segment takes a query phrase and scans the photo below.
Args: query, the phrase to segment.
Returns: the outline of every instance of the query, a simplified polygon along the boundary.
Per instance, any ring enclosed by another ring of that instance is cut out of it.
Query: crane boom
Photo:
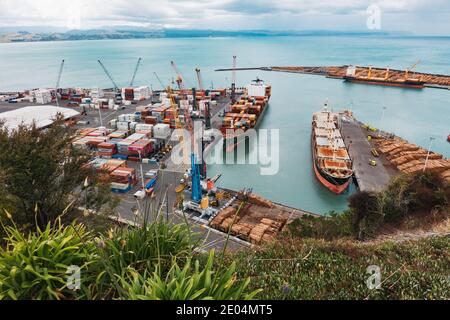
[[[203,90],[203,86],[202,82],[201,73],[199,68],[196,68],[195,71],[196,71],[198,83],[199,89],[200,90],[202,91]]]
[[[131,87],[133,86],[136,75],[141,62],[142,58],[139,57],[133,73],[129,86]]]
[[[180,90],[182,90],[184,89],[184,85],[183,78],[181,74],[174,61],[171,61],[171,65],[175,72],[177,76],[176,80],[175,80]]]
[[[409,72],[416,68],[417,65],[421,63],[421,60],[420,59],[418,60],[410,67],[405,70],[405,80],[409,79],[408,78]]]
[[[233,56],[233,64],[232,68],[233,66],[232,77],[232,84],[234,84],[235,86],[236,80],[236,66],[237,68],[236,56]]]
[[[116,83],[106,68],[100,60],[98,60],[98,62],[107,76],[109,78],[113,85],[115,90],[118,91],[119,91],[119,89]]]
[[[156,72],[153,72],[156,78],[160,84],[164,91],[165,87],[163,83]]]
[[[236,60],[236,56],[233,56],[233,66],[232,75],[231,92],[231,100],[233,104],[235,101],[235,96],[236,78],[236,67],[237,65]]]
[[[63,59],[60,66],[58,75],[56,84],[55,89],[56,105],[59,106],[58,95],[58,87],[59,89],[62,74],[65,61],[64,59]]]

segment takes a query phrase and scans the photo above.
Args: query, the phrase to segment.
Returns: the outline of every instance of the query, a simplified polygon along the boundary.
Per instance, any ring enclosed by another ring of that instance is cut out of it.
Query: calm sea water
[[[0,90],[12,90],[54,86],[61,58],[67,59],[60,86],[112,87],[97,62],[101,58],[120,87],[128,85],[138,57],[143,57],[143,62],[136,78],[135,84],[147,84],[159,90],[160,86],[153,74],[155,70],[164,82],[168,83],[174,75],[170,65],[171,60],[175,60],[189,86],[194,86],[196,82],[194,69],[200,66],[205,87],[230,85],[231,73],[213,72],[215,68],[230,67],[233,55],[238,55],[238,66],[327,65],[355,64],[406,68],[418,59],[423,60],[417,69],[421,71],[449,74],[450,38],[396,38],[308,36],[302,37],[159,39],[0,44]],[[257,76],[272,84],[272,98],[261,127],[280,129],[280,170],[276,176],[259,176],[259,167],[247,165],[217,165],[209,168],[210,174],[223,173],[220,184],[231,188],[252,187],[254,191],[272,200],[319,213],[346,208],[347,194],[335,197],[317,182],[312,173],[309,136],[312,113],[320,108],[327,98],[334,109],[350,108],[360,120],[393,132],[417,144],[428,147],[429,136],[436,137],[432,148],[450,158],[450,144],[445,140],[450,131],[450,91],[433,89],[418,90],[358,85],[317,76],[257,71],[247,71],[237,73],[237,85],[244,85]],[[384,105],[388,109],[381,124],[381,110]]]

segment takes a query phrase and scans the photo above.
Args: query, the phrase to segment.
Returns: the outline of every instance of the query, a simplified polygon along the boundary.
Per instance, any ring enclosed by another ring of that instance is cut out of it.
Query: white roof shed
[[[52,124],[57,116],[59,114],[63,115],[64,119],[68,119],[79,115],[79,112],[72,109],[52,106],[48,105],[42,106],[30,106],[6,112],[0,113],[0,121],[4,122],[4,124],[7,128],[11,130],[15,129],[22,124],[27,126],[31,126],[35,121],[37,128],[44,128]]]

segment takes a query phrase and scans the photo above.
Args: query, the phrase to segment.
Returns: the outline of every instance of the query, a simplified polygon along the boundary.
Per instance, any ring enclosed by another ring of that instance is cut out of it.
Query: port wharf
[[[344,116],[339,118],[339,126],[343,139],[353,163],[354,181],[360,191],[375,192],[379,192],[387,186],[390,180],[395,173],[389,166],[387,162],[382,156],[378,156],[376,159],[372,153],[373,146],[368,139],[368,132],[363,128],[362,124],[351,117]],[[375,166],[372,161],[377,161]]]
[[[304,74],[324,76],[328,78],[339,79],[344,79],[349,65],[345,65],[341,66],[279,66],[261,67],[237,68],[233,69],[231,68],[217,69],[214,71],[236,71],[257,70],[279,72],[297,73]],[[425,83],[423,87],[432,88],[450,90],[450,75],[437,74],[418,72],[409,70],[409,74],[413,74],[415,78],[419,78]],[[371,77],[378,78],[385,78],[387,70],[386,68],[355,66],[358,69],[357,76],[366,78],[370,71]],[[389,69],[388,72],[388,76],[387,80],[393,81],[405,78],[405,70]]]

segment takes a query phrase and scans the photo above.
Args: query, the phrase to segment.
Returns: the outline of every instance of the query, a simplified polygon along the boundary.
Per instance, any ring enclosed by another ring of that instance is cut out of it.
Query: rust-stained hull
[[[419,89],[423,89],[425,83],[421,81],[415,81],[411,80],[403,81],[394,81],[384,80],[368,79],[362,78],[348,77],[344,77],[344,80],[348,82],[363,84],[372,85],[386,86],[397,87],[408,88]]]
[[[317,160],[313,138],[313,134],[311,134],[311,143],[312,155],[313,167],[315,175],[319,182],[320,182],[327,188],[334,193],[338,195],[344,192],[349,186],[351,182],[351,176],[347,178],[345,182],[341,184],[336,184],[331,182],[325,178],[326,174],[317,166]]]

